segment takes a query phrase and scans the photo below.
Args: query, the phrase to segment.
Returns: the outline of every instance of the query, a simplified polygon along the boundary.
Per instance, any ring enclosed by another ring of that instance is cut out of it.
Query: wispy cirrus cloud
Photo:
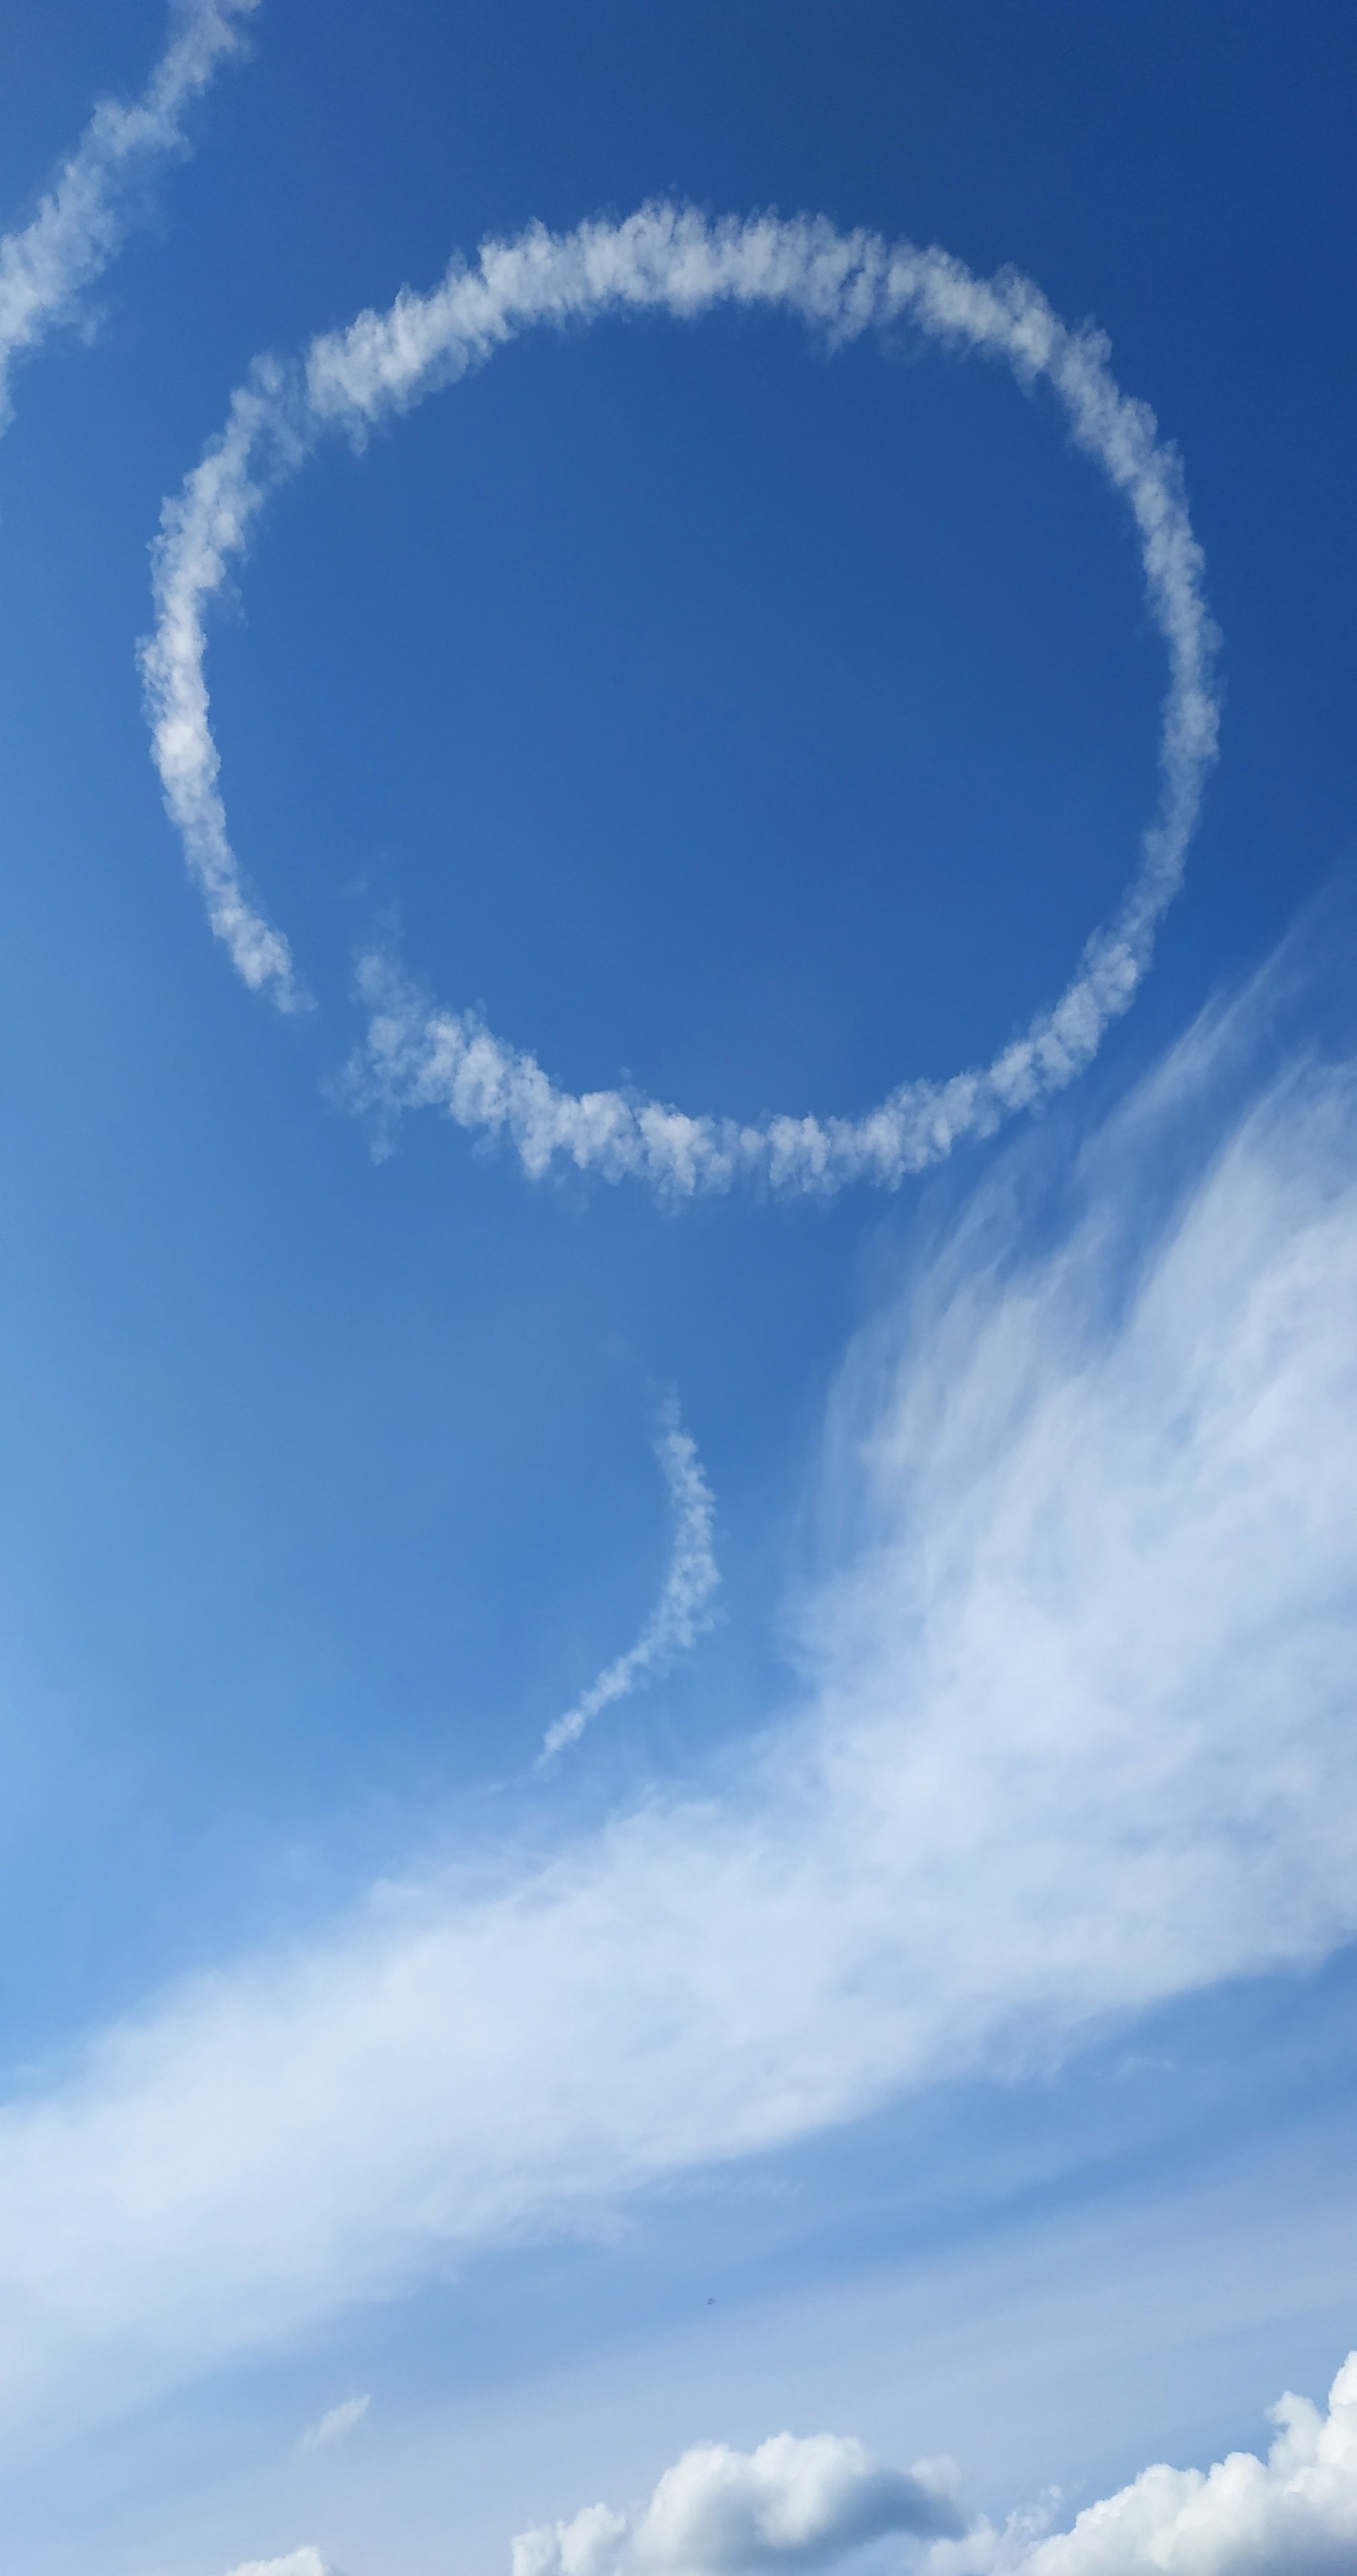
[[[25,226],[0,238],[0,430],[13,413],[10,380],[16,364],[34,353],[52,330],[77,318],[80,294],[95,281],[121,246],[134,205],[134,191],[156,164],[184,147],[186,111],[210,83],[221,63],[242,49],[245,24],[259,0],[186,0],[174,13],[171,37],[140,97],[129,105],[105,100],[97,106],[84,133]]]
[[[558,237],[535,225],[514,241],[487,241],[472,268],[455,258],[440,285],[314,340],[298,365],[261,360],[233,400],[226,426],[164,511],[155,556],[156,628],[141,651],[146,697],[165,800],[216,932],[245,981],[289,1010],[305,999],[288,942],[249,893],[230,841],[204,673],[207,613],[273,491],[328,433],[363,441],[372,427],[464,376],[525,330],[649,312],[688,322],[721,306],[792,312],[828,347],[909,327],[949,348],[1005,362],[1025,388],[1044,382],[1058,399],[1074,444],[1091,458],[1129,509],[1139,541],[1149,611],[1166,647],[1170,672],[1160,740],[1161,797],[1133,882],[1114,918],[1087,941],[1065,993],[992,1061],[942,1082],[908,1081],[858,1118],[782,1115],[757,1124],[700,1116],[614,1089],[575,1096],[469,1013],[437,1007],[384,956],[365,957],[358,976],[369,1032],[349,1080],[352,1099],[384,1113],[433,1105],[466,1130],[504,1139],[532,1178],[567,1165],[611,1181],[634,1177],[671,1200],[760,1180],[782,1189],[828,1192],[859,1179],[889,1187],[1063,1088],[1092,1058],[1109,1023],[1128,1006],[1150,962],[1156,926],[1177,889],[1215,747],[1214,637],[1178,462],[1147,407],[1119,391],[1101,335],[1065,326],[1033,282],[1011,271],[980,281],[952,256],[805,217],[710,221],[692,208],[653,203],[619,224],[599,219]]]
[[[1299,1058],[1262,1072],[1252,1060],[1263,1002],[1209,1016],[1087,1147],[1060,1223],[1024,1232],[1023,1195],[1000,1171],[893,1312],[855,1348],[834,1404],[831,1471],[853,1542],[799,1607],[805,1671],[799,1702],[742,1747],[537,1857],[511,1848],[372,1895],[345,1924],[167,1995],[95,2042],[79,2070],[0,2112],[0,2403],[12,2424],[39,2408],[96,2408],[311,2327],[353,2298],[394,2292],[462,2250],[554,2228],[569,2211],[704,2163],[754,2154],[862,2114],[906,2086],[1058,2056],[1087,2031],[1228,1975],[1311,1961],[1357,1930],[1357,1743],[1351,1723],[1357,1604],[1357,1063]]]
[[[670,1402],[662,1416],[655,1448],[670,1496],[674,1527],[671,1557],[655,1608],[634,1645],[608,1665],[568,1712],[548,1727],[538,1765],[548,1763],[577,1740],[599,1712],[660,1675],[675,1655],[687,1651],[715,1622],[714,1597],[721,1581],[713,1546],[715,1503],[692,1438],[682,1427],[676,1404]]]
[[[299,2440],[298,2449],[306,2453],[328,2448],[346,2439],[366,2417],[370,2409],[371,2401],[369,2394],[361,2394],[337,2404],[325,2412],[317,2421],[306,2428]]]

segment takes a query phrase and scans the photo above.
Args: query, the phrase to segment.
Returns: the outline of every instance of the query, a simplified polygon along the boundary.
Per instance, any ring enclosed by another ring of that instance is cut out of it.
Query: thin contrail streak
[[[665,1668],[673,1656],[689,1649],[714,1623],[713,1599],[721,1581],[713,1546],[714,1499],[692,1438],[682,1427],[676,1407],[669,1406],[662,1417],[655,1449],[669,1490],[674,1519],[674,1540],[667,1573],[653,1613],[632,1648],[609,1664],[572,1708],[546,1731],[538,1765],[539,1769],[580,1738],[591,1721],[607,1706],[645,1684]]]
[[[861,1117],[774,1116],[757,1123],[701,1116],[614,1089],[575,1095],[557,1086],[530,1053],[504,1043],[471,1014],[435,1007],[382,955],[362,960],[358,988],[370,1014],[365,1047],[348,1084],[353,1102],[387,1111],[436,1105],[463,1128],[508,1140],[532,1178],[567,1165],[611,1181],[634,1176],[670,1200],[757,1180],[788,1191],[829,1192],[860,1178],[888,1187],[1065,1087],[1091,1060],[1108,1025],[1127,1008],[1150,963],[1156,926],[1177,890],[1217,739],[1214,636],[1176,453],[1160,441],[1152,412],[1117,388],[1102,335],[1063,324],[1034,283],[1009,270],[981,281],[950,255],[804,217],[709,220],[695,210],[653,203],[622,222],[593,221],[559,237],[536,225],[511,242],[486,242],[474,268],[456,260],[430,295],[403,290],[386,313],[364,312],[346,330],[317,337],[296,365],[260,360],[233,399],[226,427],[165,509],[155,552],[156,626],[141,659],[164,797],[217,933],[246,982],[291,1009],[304,1000],[288,942],[248,894],[228,834],[204,678],[205,616],[270,493],[328,432],[342,431],[359,445],[374,424],[460,378],[525,329],[651,311],[688,321],[721,305],[793,311],[829,347],[910,324],[949,347],[1005,360],[1025,388],[1045,380],[1062,403],[1073,442],[1096,462],[1129,508],[1139,542],[1149,612],[1165,645],[1170,669],[1159,744],[1160,798],[1134,878],[1115,915],[1088,938],[1066,991],[990,1063],[941,1081],[907,1081]]]
[[[183,113],[208,85],[220,63],[243,47],[242,22],[253,12],[258,0],[192,0],[173,14],[181,24],[158,61],[141,96],[131,104],[100,101],[73,154],[64,162],[30,222],[0,239],[0,431],[12,417],[11,374],[16,363],[35,352],[51,330],[76,318],[79,295],[98,277],[119,248],[130,221],[132,191],[149,168],[184,144]]]

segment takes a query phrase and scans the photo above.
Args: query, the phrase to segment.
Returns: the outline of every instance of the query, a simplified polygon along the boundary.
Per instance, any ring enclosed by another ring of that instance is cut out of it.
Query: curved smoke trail
[[[714,1498],[692,1437],[683,1430],[675,1404],[664,1409],[655,1449],[668,1487],[674,1522],[674,1539],[669,1565],[656,1606],[635,1644],[607,1667],[568,1712],[546,1730],[538,1768],[578,1740],[596,1715],[661,1672],[673,1656],[689,1649],[714,1624],[713,1597],[721,1582],[713,1547]]]
[[[0,239],[0,430],[13,415],[9,381],[15,362],[33,353],[53,328],[73,320],[79,293],[96,279],[119,248],[129,221],[129,194],[150,165],[184,145],[183,113],[208,85],[220,63],[243,47],[242,22],[253,12],[258,0],[192,0],[175,13],[181,24],[154,69],[142,96],[130,105],[103,100],[27,226]]]
[[[808,218],[709,221],[695,210],[653,203],[620,223],[596,220],[558,237],[535,225],[514,241],[485,243],[474,268],[456,260],[430,295],[402,291],[385,314],[366,311],[346,330],[317,337],[296,366],[261,360],[233,399],[226,427],[165,509],[155,552],[156,629],[141,651],[143,676],[164,796],[217,933],[246,982],[289,1009],[304,1001],[287,940],[250,898],[229,840],[204,680],[205,616],[273,488],[331,431],[361,442],[373,424],[457,380],[525,329],[649,311],[688,321],[722,304],[791,310],[830,348],[910,322],[945,346],[1005,360],[1025,387],[1044,379],[1062,402],[1072,436],[1128,504],[1139,540],[1149,612],[1166,646],[1170,671],[1160,738],[1160,798],[1133,882],[1114,917],[1088,939],[1067,990],[989,1064],[940,1081],[908,1081],[859,1118],[776,1116],[756,1124],[699,1116],[614,1090],[575,1095],[556,1086],[532,1055],[503,1043],[472,1015],[434,1007],[381,956],[362,961],[358,988],[370,1014],[365,1049],[350,1075],[350,1098],[387,1111],[436,1105],[462,1127],[508,1139],[533,1178],[563,1162],[611,1181],[636,1176],[666,1198],[683,1198],[757,1178],[785,1190],[828,1192],[859,1178],[890,1186],[1064,1087],[1090,1062],[1109,1023],[1126,1009],[1149,965],[1156,926],[1178,887],[1217,737],[1213,631],[1177,460],[1147,407],[1118,390],[1102,335],[1062,324],[1034,283],[1009,270],[982,281],[951,256]]]

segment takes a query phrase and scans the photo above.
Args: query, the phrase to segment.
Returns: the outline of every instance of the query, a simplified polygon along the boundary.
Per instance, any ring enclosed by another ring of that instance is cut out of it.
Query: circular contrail
[[[535,224],[513,241],[484,243],[474,267],[457,258],[430,295],[403,290],[384,314],[366,310],[344,331],[319,336],[294,365],[261,359],[233,398],[226,426],[164,511],[154,554],[157,625],[141,651],[147,703],[166,802],[217,933],[246,982],[288,1009],[306,1002],[287,939],[249,895],[229,839],[204,681],[205,614],[269,495],[331,431],[361,442],[373,424],[461,377],[526,329],[650,311],[689,321],[721,305],[793,311],[830,348],[909,323],[950,348],[1003,359],[1026,388],[1044,379],[1062,404],[1074,443],[1093,458],[1131,509],[1151,612],[1170,666],[1159,743],[1160,796],[1132,882],[1113,916],[1089,936],[1065,991],[989,1063],[940,1081],[908,1080],[859,1117],[774,1116],[755,1122],[700,1116],[621,1090],[576,1095],[555,1085],[531,1054],[502,1042],[475,1015],[434,1006],[382,955],[361,961],[358,988],[370,1014],[366,1042],[348,1080],[352,1100],[388,1111],[437,1105],[462,1127],[507,1138],[532,1177],[566,1164],[610,1180],[636,1176],[668,1199],[727,1189],[742,1178],[822,1193],[862,1178],[888,1187],[1058,1091],[1089,1063],[1109,1022],[1127,1008],[1149,964],[1157,924],[1176,891],[1217,741],[1214,636],[1176,453],[1160,441],[1152,411],[1117,388],[1102,334],[1062,323],[1033,282],[1010,270],[979,280],[951,255],[805,217],[710,220],[694,209],[652,203],[620,223],[597,219],[559,236]]]

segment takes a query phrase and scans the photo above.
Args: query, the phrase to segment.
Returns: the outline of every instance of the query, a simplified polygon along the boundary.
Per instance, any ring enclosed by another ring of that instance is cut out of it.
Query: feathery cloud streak
[[[258,0],[191,0],[175,13],[180,22],[140,98],[130,106],[103,100],[28,226],[0,240],[0,430],[12,416],[10,378],[15,362],[33,353],[54,327],[72,320],[80,292],[95,280],[119,248],[128,223],[130,193],[149,168],[184,144],[183,113],[206,88],[223,60],[241,50],[244,24]]]
[[[883,2466],[854,2438],[825,2435],[799,2438],[783,2432],[744,2454],[715,2442],[696,2445],[664,2472],[643,2509],[619,2513],[602,2504],[585,2508],[566,2523],[545,2524],[514,2537],[511,2576],[739,2576],[828,2566],[854,2549],[895,2532],[921,2538],[957,2534],[963,2529],[949,2464],[920,2463],[908,2474]]]
[[[1041,2538],[1030,2515],[1016,2515],[1002,2534],[985,2522],[959,2543],[939,2542],[926,2557],[927,2576],[1349,2576],[1357,2561],[1357,2356],[1353,2352],[1334,2379],[1326,2415],[1307,2399],[1287,2393],[1270,2412],[1280,2431],[1265,2461],[1250,2453],[1233,2453],[1205,2473],[1159,2464],[1146,2469],[1131,2485],[1080,2513],[1071,2531]]]
[[[299,2439],[298,2450],[307,2453],[329,2447],[343,2440],[358,2427],[370,2410],[370,2395],[362,2394],[333,2406],[315,2423],[307,2427]]]
[[[539,1766],[576,1742],[596,1715],[661,1672],[674,1655],[688,1650],[714,1623],[713,1599],[721,1581],[713,1546],[714,1499],[691,1436],[684,1432],[675,1406],[668,1406],[663,1417],[655,1448],[669,1492],[674,1521],[674,1540],[669,1564],[655,1609],[635,1644],[606,1668],[572,1708],[546,1731]]]
[[[457,259],[430,295],[402,290],[386,313],[364,312],[346,330],[317,337],[297,366],[262,359],[233,399],[226,427],[164,511],[154,559],[157,624],[141,653],[147,701],[164,796],[210,916],[246,983],[293,1009],[303,998],[288,942],[248,895],[228,834],[204,674],[206,613],[274,489],[328,432],[361,442],[373,426],[462,377],[523,331],[651,311],[690,321],[721,305],[795,313],[828,348],[909,325],[948,348],[1005,361],[1025,388],[1044,380],[1060,400],[1074,444],[1091,457],[1129,507],[1138,536],[1150,613],[1166,645],[1170,673],[1160,741],[1161,798],[1134,881],[1115,916],[1087,941],[1067,991],[990,1064],[941,1082],[909,1081],[861,1118],[775,1117],[758,1125],[700,1116],[611,1090],[576,1096],[557,1087],[531,1055],[503,1043],[471,1015],[435,1008],[382,957],[363,960],[359,988],[371,1016],[366,1048],[351,1075],[352,1097],[386,1111],[436,1105],[462,1127],[507,1139],[533,1178],[565,1163],[612,1181],[634,1176],[671,1199],[759,1178],[780,1189],[826,1192],[862,1178],[888,1187],[1062,1088],[1090,1061],[1109,1022],[1127,1007],[1149,963],[1156,925],[1177,889],[1217,738],[1212,629],[1176,455],[1159,441],[1153,413],[1117,389],[1102,335],[1062,324],[1034,283],[1009,270],[980,281],[952,256],[805,217],[709,221],[693,209],[652,203],[619,224],[597,219],[558,237],[535,225],[514,241],[487,241],[474,268]]]
[[[0,2414],[104,2405],[312,2326],[352,2298],[394,2292],[457,2250],[551,2229],[573,2207],[706,2162],[759,2152],[861,2114],[903,2087],[1071,2045],[1080,2031],[1227,1975],[1312,1959],[1357,1930],[1357,1347],[1357,1064],[1302,1064],[1264,1081],[1239,1072],[1240,1012],[1198,1030],[1090,1148],[1060,1238],[1020,1259],[1013,1190],[997,1177],[962,1231],[845,1371],[830,1449],[854,1510],[852,1552],[804,1604],[801,1701],[760,1737],[540,1857],[504,1848],[372,1897],[333,1931],[171,1993],[96,2040],[79,2068],[0,2111]]]

